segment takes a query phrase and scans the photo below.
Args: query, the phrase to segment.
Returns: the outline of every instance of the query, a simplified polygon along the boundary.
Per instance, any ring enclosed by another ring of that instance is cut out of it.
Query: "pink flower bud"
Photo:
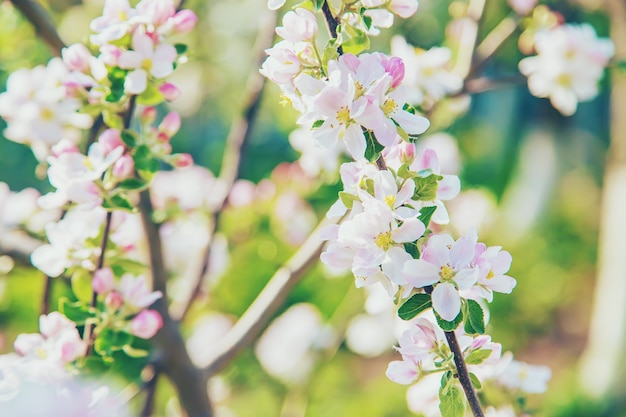
[[[113,175],[116,179],[121,180],[128,178],[132,176],[134,171],[134,161],[132,157],[127,154],[123,154],[114,164],[112,170]]]
[[[159,126],[159,131],[166,133],[170,137],[174,136],[180,128],[181,124],[181,119],[177,112],[169,112],[164,118]]]
[[[394,88],[401,84],[403,80],[405,73],[405,67],[403,62],[401,58],[395,57],[388,58],[384,58],[382,63],[384,67],[386,72],[392,77],[392,82],[391,87]]]
[[[155,107],[149,106],[144,108],[141,114],[140,118],[142,122],[144,125],[148,125],[153,124],[155,120],[157,115],[157,111]]]
[[[113,290],[114,286],[114,279],[112,270],[107,267],[97,270],[94,274],[92,282],[92,287],[94,291],[98,294],[106,294]]]
[[[185,9],[180,11],[173,17],[174,31],[182,34],[190,32],[195,26],[197,21],[197,15],[193,11]]]
[[[53,157],[58,157],[65,153],[78,153],[79,151],[78,147],[72,142],[67,139],[62,139],[51,148]]]
[[[175,155],[174,156],[173,163],[176,167],[181,168],[187,167],[193,165],[194,161],[191,155],[187,153],[183,153]]]
[[[164,144],[169,142],[171,138],[164,132],[159,132],[157,135],[157,141],[160,143]],[[165,152],[168,153],[170,152]],[[171,153],[171,150],[170,151]]]
[[[104,154],[107,154],[116,148],[124,145],[124,144],[121,138],[121,132],[117,129],[107,129],[100,135],[98,141],[102,146]]]
[[[105,299],[105,306],[110,310],[116,311],[120,309],[120,308],[123,304],[123,298],[121,294],[115,291],[111,291],[107,296]]]
[[[133,318],[130,324],[130,333],[144,339],[148,339],[154,336],[163,325],[162,319],[159,313],[154,310],[145,310],[140,312],[137,316]]]
[[[399,148],[399,153],[400,161],[404,164],[411,165],[414,160],[416,156],[416,148],[415,144],[406,142],[405,141],[401,141],[398,146]]]
[[[116,46],[107,44],[100,47],[100,54],[99,59],[105,64],[111,66],[117,66],[119,58],[123,52]]]
[[[174,84],[166,82],[159,87],[159,91],[163,94],[164,98],[169,102],[174,101],[181,95],[181,91]]]
[[[64,62],[69,69],[73,71],[79,71],[83,73],[90,73],[90,68],[89,61],[92,56],[88,49],[82,44],[78,43],[62,49],[62,57]]]

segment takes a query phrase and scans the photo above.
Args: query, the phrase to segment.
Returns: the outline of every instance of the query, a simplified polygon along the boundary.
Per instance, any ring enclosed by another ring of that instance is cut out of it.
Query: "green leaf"
[[[94,312],[90,308],[88,303],[80,301],[75,302],[71,302],[65,297],[59,299],[59,311],[67,317],[78,325],[84,325],[87,320],[96,316]]]
[[[327,68],[328,62],[332,60],[336,60],[339,56],[338,51],[339,44],[337,39],[331,38],[327,43],[323,50],[322,57],[322,69],[327,73]]]
[[[403,164],[398,170],[397,174],[400,178],[409,179],[413,178],[417,176],[417,175],[418,174],[411,170],[408,164]]]
[[[130,273],[136,275],[140,275],[146,273],[148,266],[140,262],[131,259],[120,257],[108,257],[107,260],[113,272],[116,277],[121,277],[126,273]]]
[[[485,332],[484,314],[482,308],[475,300],[467,300],[467,315],[464,328],[467,334],[484,334]]]
[[[107,209],[117,210],[116,209],[128,211],[132,213],[135,212],[135,208],[126,196],[119,194],[115,194],[104,200],[102,206]]]
[[[315,8],[315,10],[319,10],[323,7],[324,3],[327,0],[312,0]]]
[[[421,293],[417,293],[410,297],[398,310],[398,315],[401,319],[405,320],[409,320],[411,319],[420,313],[432,307],[432,302],[430,294]]]
[[[368,30],[371,28],[372,23],[372,19],[370,16],[364,15],[362,18],[365,26]]]
[[[428,206],[426,207],[422,207],[420,210],[420,214],[418,218],[427,228],[435,211],[437,207],[435,206]]]
[[[465,413],[466,404],[462,392],[458,387],[453,385],[449,387],[449,388],[445,394],[440,389],[439,395],[440,403],[439,408],[443,417],[463,417]]]
[[[364,135],[366,139],[366,147],[365,156],[369,161],[374,162],[380,157],[380,153],[384,148],[377,140],[373,132],[369,130],[365,130]]]
[[[414,115],[417,113],[416,109],[411,105],[407,103],[406,102],[403,106],[403,110],[404,110]]]
[[[125,345],[131,344],[133,340],[133,336],[126,332],[122,331],[116,331],[109,329],[104,329],[98,335],[94,344],[94,349],[100,354],[104,356],[111,356],[113,352],[122,350]]]
[[[357,55],[370,47],[370,42],[369,38],[365,32],[352,26],[348,24],[342,25],[343,29],[341,36],[341,45],[343,49],[344,53],[349,53]]]
[[[478,377],[473,373],[469,373],[469,375],[471,382],[474,387],[474,388],[478,390],[482,388],[482,385]]]
[[[121,132],[121,138],[124,143],[129,147],[131,147],[131,148],[136,146],[137,141],[135,133],[129,130],[125,130]]]
[[[154,106],[163,102],[165,99],[163,95],[156,86],[152,84],[148,84],[148,85],[145,91],[138,95],[136,100],[138,104],[149,106]]]
[[[465,360],[466,364],[480,364],[492,354],[492,350],[482,349],[474,351],[473,352],[469,354]]]
[[[129,190],[139,190],[144,188],[147,186],[147,182],[142,179],[138,178],[129,178],[124,180],[117,184],[118,189]]]
[[[447,331],[452,331],[456,330],[456,329],[463,320],[463,311],[461,310],[455,319],[451,321],[447,321],[441,318],[437,312],[435,310],[435,316],[438,324],[441,328],[442,330]]]
[[[156,172],[160,169],[160,165],[157,159],[153,157],[150,148],[146,145],[140,145],[135,148],[135,152],[133,154],[133,159],[135,163],[135,168],[139,171],[146,171],[152,173]]]
[[[453,381],[453,376],[452,371],[448,370],[443,373],[440,383],[440,390],[444,395],[447,394],[449,387],[452,385]]]
[[[425,177],[419,176],[413,179],[416,185],[414,197],[418,200],[425,201],[432,201],[436,199],[438,187],[438,181],[443,178],[438,175],[432,174]]]
[[[92,285],[92,278],[91,274],[87,270],[79,269],[71,275],[71,287],[74,294],[76,295],[77,299],[88,303],[91,301],[93,292]]]
[[[352,209],[354,201],[359,201],[358,197],[352,194],[345,192],[341,191],[343,192],[339,192],[339,197],[346,208],[351,209]]]
[[[177,54],[181,55],[185,53],[188,49],[188,46],[184,44],[178,43],[176,44],[174,44]]]
[[[405,251],[411,255],[413,259],[419,259],[420,257],[420,253],[416,243],[410,242],[406,242],[408,243],[404,243],[403,248],[404,246]]]

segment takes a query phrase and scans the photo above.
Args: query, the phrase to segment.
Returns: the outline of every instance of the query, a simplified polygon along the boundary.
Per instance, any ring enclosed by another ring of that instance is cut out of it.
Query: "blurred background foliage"
[[[512,274],[519,282],[512,296],[495,295],[488,332],[521,360],[550,366],[554,372],[548,393],[542,397],[538,416],[625,416],[623,400],[592,402],[579,397],[576,382],[577,361],[585,346],[595,277],[600,197],[605,157],[609,141],[608,87],[611,81],[605,78],[602,93],[592,102],[581,104],[573,117],[562,117],[547,101],[532,97],[524,85],[514,85],[474,96],[465,116],[440,126],[457,141],[462,163],[461,178],[464,190],[471,190],[484,205],[472,204],[469,198],[451,208],[452,216],[461,211],[489,245],[503,245],[513,256]],[[190,0],[184,3],[199,15],[198,27],[185,40],[190,43],[189,61],[171,78],[183,91],[182,97],[170,107],[184,117],[183,128],[173,140],[174,151],[191,153],[197,163],[217,173],[229,124],[242,104],[242,94],[250,71],[257,71],[257,58],[252,51],[259,27],[268,15],[265,0]],[[307,381],[285,384],[265,373],[252,349],[247,349],[212,386],[213,398],[222,416],[346,416],[397,417],[410,415],[405,402],[406,388],[384,378],[385,365],[396,356],[390,347],[384,355],[368,359],[352,353],[341,340],[319,354]],[[208,294],[206,306],[193,309],[183,333],[193,335],[195,325],[210,311],[219,311],[233,318],[241,314],[274,272],[296,250],[277,230],[275,215],[269,205],[226,212],[223,227],[231,248],[230,268]],[[269,177],[277,163],[298,159],[286,139],[297,117],[294,111],[279,104],[278,89],[268,84],[244,159],[242,177],[255,183]],[[325,321],[340,335],[353,315],[363,312],[364,291],[355,289],[351,276],[328,278],[325,269],[317,265],[293,291],[281,312],[296,303],[313,303]],[[18,268],[0,278],[0,347],[3,352],[12,351],[12,341],[18,332],[36,331],[43,276],[27,268]],[[0,2],[0,85],[4,86],[10,71],[45,63],[50,56],[29,25],[8,1]],[[395,33],[404,35],[410,43],[425,48],[445,43],[446,23],[462,3],[440,0],[422,0],[417,14],[374,39],[372,50],[389,51],[389,38]],[[49,188],[29,149],[0,137],[0,179],[16,191],[30,186],[46,192]],[[88,22],[101,11],[102,1],[52,0],[46,2],[66,44],[84,40],[88,33]],[[608,36],[608,19],[597,1],[546,1],[570,22],[590,22],[601,36]],[[311,202],[320,218],[340,188],[337,178],[326,184],[316,180],[298,191]],[[483,70],[486,75],[511,75],[522,55],[512,38]],[[505,1],[488,0],[482,35],[510,11]],[[159,382],[157,410],[175,416],[177,407],[167,381]],[[64,292],[63,284],[55,284],[57,294]]]

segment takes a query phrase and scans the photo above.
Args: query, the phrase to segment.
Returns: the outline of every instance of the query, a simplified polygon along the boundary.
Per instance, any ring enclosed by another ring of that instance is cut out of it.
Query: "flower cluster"
[[[395,382],[406,385],[412,383],[421,376],[436,371],[454,370],[449,349],[443,332],[439,327],[435,326],[427,318],[420,318],[407,330],[400,336],[397,350],[402,356],[402,361],[393,361],[388,365],[387,374],[388,378]],[[483,335],[472,337],[464,334],[460,328],[456,331],[465,362],[472,365],[487,364],[494,364],[500,359],[501,345],[491,341],[491,336]]]
[[[554,28],[537,32],[535,36],[535,44],[536,56],[524,58],[519,64],[520,71],[528,77],[528,88],[533,95],[544,98],[549,98],[552,105],[563,114],[569,116],[576,111],[578,102],[582,102],[590,100],[598,94],[598,83],[603,76],[603,72],[614,52],[614,44],[608,39],[598,38],[592,26],[588,24],[573,25],[569,24],[564,24]]]

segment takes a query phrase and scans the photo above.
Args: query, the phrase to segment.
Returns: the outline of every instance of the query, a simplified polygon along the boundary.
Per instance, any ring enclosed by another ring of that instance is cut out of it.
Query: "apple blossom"
[[[276,32],[279,36],[288,41],[293,42],[312,41],[317,34],[318,26],[316,16],[311,12],[303,8],[299,8],[294,11],[287,12],[283,17],[283,27],[276,27]]]
[[[536,56],[524,58],[519,64],[520,71],[528,77],[528,88],[533,95],[544,98],[549,98],[552,105],[564,115],[569,116],[575,112],[578,102],[589,101],[598,94],[598,82],[603,77],[603,72],[614,52],[614,46],[610,39],[598,38],[592,26],[588,24],[575,25],[565,24],[551,29],[540,31],[535,35],[535,48],[537,52]]]

